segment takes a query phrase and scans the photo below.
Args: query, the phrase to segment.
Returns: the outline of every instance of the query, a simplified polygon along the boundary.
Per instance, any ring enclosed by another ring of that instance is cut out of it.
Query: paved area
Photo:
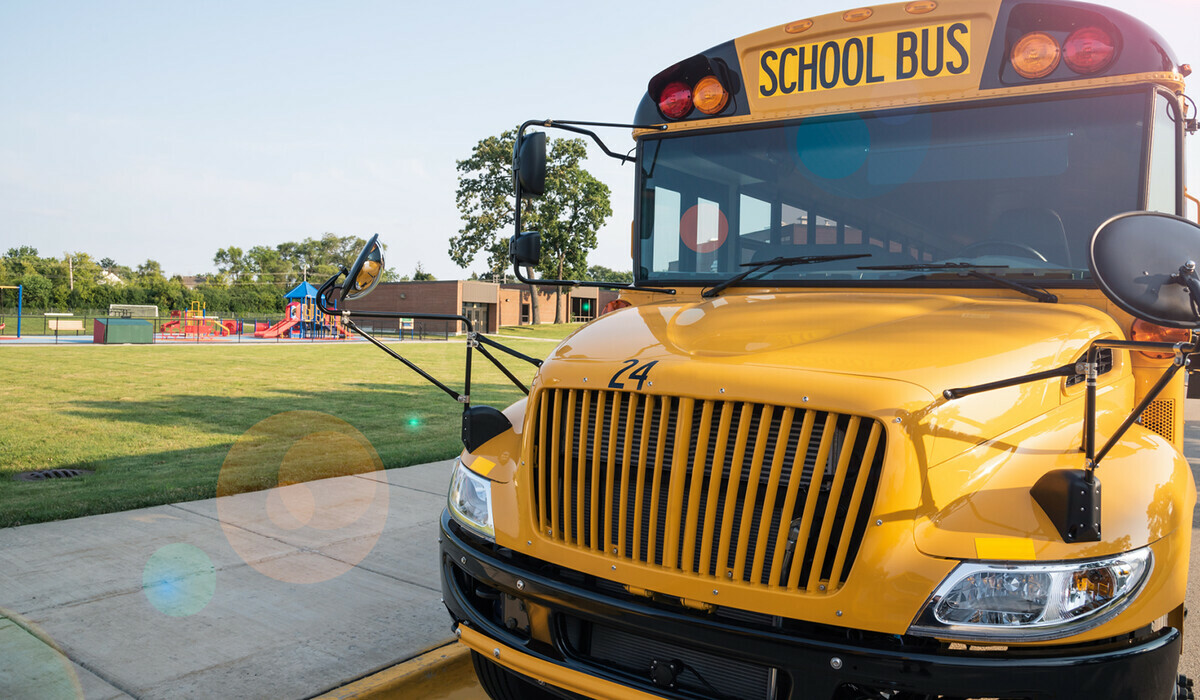
[[[436,567],[436,528],[452,463],[446,462],[294,485],[263,492],[0,530],[0,698],[110,698],[182,697],[307,698],[422,654],[451,640],[449,620],[439,600]],[[1200,400],[1189,400],[1184,450],[1200,482]],[[1182,672],[1200,679],[1200,614],[1188,620]],[[1200,531],[1194,530],[1188,607],[1200,612]],[[468,677],[447,686],[445,697],[479,697],[479,689],[461,689]]]
[[[436,522],[442,508],[451,462],[439,463],[284,487],[267,492],[137,510],[0,530],[0,610],[0,688],[0,697],[118,698],[194,697],[309,698],[450,641],[450,621],[440,601],[436,570]]]

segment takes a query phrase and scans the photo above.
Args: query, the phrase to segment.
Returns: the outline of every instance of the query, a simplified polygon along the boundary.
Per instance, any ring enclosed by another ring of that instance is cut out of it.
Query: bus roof
[[[833,13],[785,24],[734,39],[675,64],[652,77],[635,116],[635,124],[666,124],[678,128],[718,126],[722,124],[1039,92],[1051,92],[1141,81],[1156,82],[1181,91],[1189,68],[1178,65],[1174,53],[1156,31],[1128,14],[1098,5],[1062,0],[918,0]],[[729,101],[713,115],[695,109],[673,120],[660,109],[659,98],[669,90],[688,90],[710,74],[728,89]],[[1050,69],[1038,77],[1024,77],[1012,64],[1013,47],[1034,32],[1048,36],[1053,49],[1036,46],[1028,51],[1058,51],[1042,64]]]

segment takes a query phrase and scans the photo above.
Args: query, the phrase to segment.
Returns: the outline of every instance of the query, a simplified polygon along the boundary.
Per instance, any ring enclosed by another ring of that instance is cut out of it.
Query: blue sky
[[[49,257],[79,251],[133,265],[153,257],[172,275],[212,271],[215,250],[227,246],[273,245],[333,231],[339,235],[380,233],[390,250],[388,265],[410,274],[418,262],[441,279],[466,276],[447,256],[447,240],[461,226],[454,203],[455,161],[466,157],[475,142],[532,117],[629,121],[651,75],[680,59],[747,32],[851,6],[824,1],[734,3],[699,0],[687,3],[429,2],[416,7],[400,2],[170,2],[158,0],[92,2],[0,1],[0,249],[30,244]],[[1122,0],[1105,3],[1145,20],[1162,32],[1184,63],[1200,66],[1200,4],[1194,0]],[[591,260],[618,269],[629,269],[629,223],[632,218],[632,169],[596,154],[587,165],[612,188],[614,213]],[[627,131],[617,131],[611,141],[617,151],[633,146]],[[1195,173],[1200,166],[1200,149],[1194,143],[1189,154]]]

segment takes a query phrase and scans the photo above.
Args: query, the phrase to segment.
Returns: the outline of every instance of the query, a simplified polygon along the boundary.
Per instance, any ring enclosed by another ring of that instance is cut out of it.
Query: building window
[[[596,299],[571,297],[571,322],[586,322],[596,318]]]

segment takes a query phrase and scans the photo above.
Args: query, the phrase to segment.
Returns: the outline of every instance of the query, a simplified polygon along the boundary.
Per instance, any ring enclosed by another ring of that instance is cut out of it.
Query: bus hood
[[[805,407],[852,412],[906,424],[926,464],[933,465],[1046,412],[1083,387],[1066,388],[1062,378],[973,395],[947,404],[940,398],[944,389],[969,386],[1055,368],[1079,359],[1091,339],[1122,336],[1113,319],[1102,312],[1087,306],[926,294],[880,293],[787,292],[731,295],[694,302],[674,300],[631,307],[604,316],[566,339],[549,359],[542,373],[547,382],[592,382],[577,386],[799,405],[794,396],[804,394]]]

